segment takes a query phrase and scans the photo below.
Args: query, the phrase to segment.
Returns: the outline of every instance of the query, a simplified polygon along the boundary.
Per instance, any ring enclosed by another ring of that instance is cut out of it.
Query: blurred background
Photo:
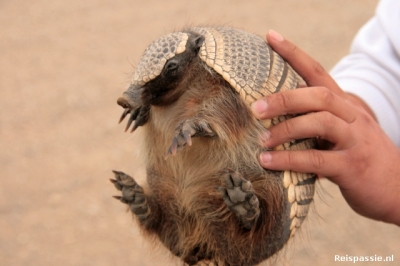
[[[272,28],[296,43],[329,69],[346,53],[357,30],[373,15],[377,0],[321,0],[241,1],[235,0],[191,1],[177,0],[161,1],[95,0],[43,1],[1,0],[0,6],[0,265],[181,265],[162,248],[155,248],[142,239],[124,205],[111,198],[117,193],[108,179],[112,177],[112,168],[132,173],[142,169],[135,144],[138,131],[133,134],[124,133],[124,126],[117,123],[122,111],[115,101],[127,87],[135,65],[146,46],[161,35],[188,25],[207,24],[222,24],[237,27],[262,35]],[[369,220],[357,215],[347,206],[337,187],[325,180],[321,180],[313,209],[301,232],[275,263],[279,265],[351,265],[351,262],[334,262],[334,256],[394,256],[394,266],[400,262],[400,228]],[[378,263],[363,263],[370,266]]]

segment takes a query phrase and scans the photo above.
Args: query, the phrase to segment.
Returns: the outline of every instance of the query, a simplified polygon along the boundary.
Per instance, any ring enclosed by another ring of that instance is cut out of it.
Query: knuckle
[[[337,125],[337,118],[333,115],[330,113],[326,111],[323,111],[318,113],[319,115],[319,122],[322,127],[327,133],[334,129]]]
[[[292,136],[293,132],[295,132],[295,125],[293,121],[291,120],[293,119],[288,119],[290,120],[287,120],[283,122],[282,122],[284,133],[284,134],[288,136]]]
[[[351,169],[357,173],[361,174],[365,172],[369,167],[371,164],[370,156],[371,156],[369,152],[367,152],[363,149],[355,150],[354,148],[346,151],[346,161],[348,164],[348,168]]]
[[[324,160],[323,156],[321,152],[317,150],[310,150],[309,153],[309,161],[311,165],[312,168],[317,169],[321,169],[324,165]]]
[[[285,110],[285,111],[290,110],[291,103],[292,101],[291,97],[289,93],[278,93],[276,94],[275,95],[275,99],[278,105]]]
[[[316,75],[320,76],[324,76],[326,73],[325,69],[324,68],[319,62],[315,61],[314,60],[313,66],[313,70]]]
[[[300,49],[294,44],[292,42],[289,48],[291,53],[294,54],[298,53],[298,49]]]
[[[307,70],[310,72],[309,75],[303,77],[304,81],[309,85],[312,84],[315,79],[320,79],[325,77],[328,75],[323,66],[318,62],[313,60],[309,69]]]
[[[326,106],[332,105],[335,100],[336,97],[334,93],[330,90],[325,87],[319,87],[317,91],[317,96],[321,103],[322,103]]]
[[[292,165],[296,163],[297,160],[296,159],[295,153],[293,152],[287,152],[287,161],[288,165]]]
[[[287,108],[286,107],[287,105],[285,96],[281,93],[277,93],[276,95],[275,93],[275,100],[277,104],[281,107]]]
[[[360,120],[365,124],[370,125],[376,124],[376,122],[375,118],[364,109],[361,109],[357,116],[357,119]],[[355,119],[351,122],[354,122],[356,119]]]

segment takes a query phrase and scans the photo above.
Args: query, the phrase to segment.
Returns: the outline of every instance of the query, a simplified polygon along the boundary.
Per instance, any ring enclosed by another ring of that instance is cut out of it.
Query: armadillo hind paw
[[[256,222],[259,216],[260,212],[259,205],[259,201],[255,193],[251,182],[242,177],[242,176],[239,172],[227,169],[222,176],[222,187],[219,187],[218,190],[225,202],[228,207],[236,216],[243,226],[245,228],[250,230]]]

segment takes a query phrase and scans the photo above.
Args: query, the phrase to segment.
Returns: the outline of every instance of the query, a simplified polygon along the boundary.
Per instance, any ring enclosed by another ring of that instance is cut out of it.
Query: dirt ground
[[[115,101],[127,87],[135,64],[146,46],[160,35],[190,24],[222,24],[234,26],[264,35],[271,27],[294,41],[329,69],[347,52],[354,34],[373,14],[377,0],[322,0],[240,1],[236,0],[192,1],[177,0],[161,1],[95,0],[43,1],[1,0],[0,5],[0,168],[0,265],[179,265],[165,250],[148,245],[141,237],[125,207],[110,197],[116,192],[108,180],[112,175],[111,170],[116,168],[133,174],[140,166],[135,147],[135,135],[124,133],[124,126],[117,123],[122,110]],[[278,265],[351,265],[351,262],[335,262],[335,256],[394,256],[395,262],[385,264],[400,265],[400,228],[360,217],[347,206],[337,187],[323,179],[320,185],[314,208],[301,232],[277,262]],[[367,265],[379,265],[379,263],[360,263]]]

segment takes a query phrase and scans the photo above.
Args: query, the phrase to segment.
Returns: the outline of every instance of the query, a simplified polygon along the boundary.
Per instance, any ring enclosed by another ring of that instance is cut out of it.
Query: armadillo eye
[[[178,67],[178,63],[173,60],[171,60],[167,62],[165,66],[165,69],[169,72],[173,71],[174,70]]]

